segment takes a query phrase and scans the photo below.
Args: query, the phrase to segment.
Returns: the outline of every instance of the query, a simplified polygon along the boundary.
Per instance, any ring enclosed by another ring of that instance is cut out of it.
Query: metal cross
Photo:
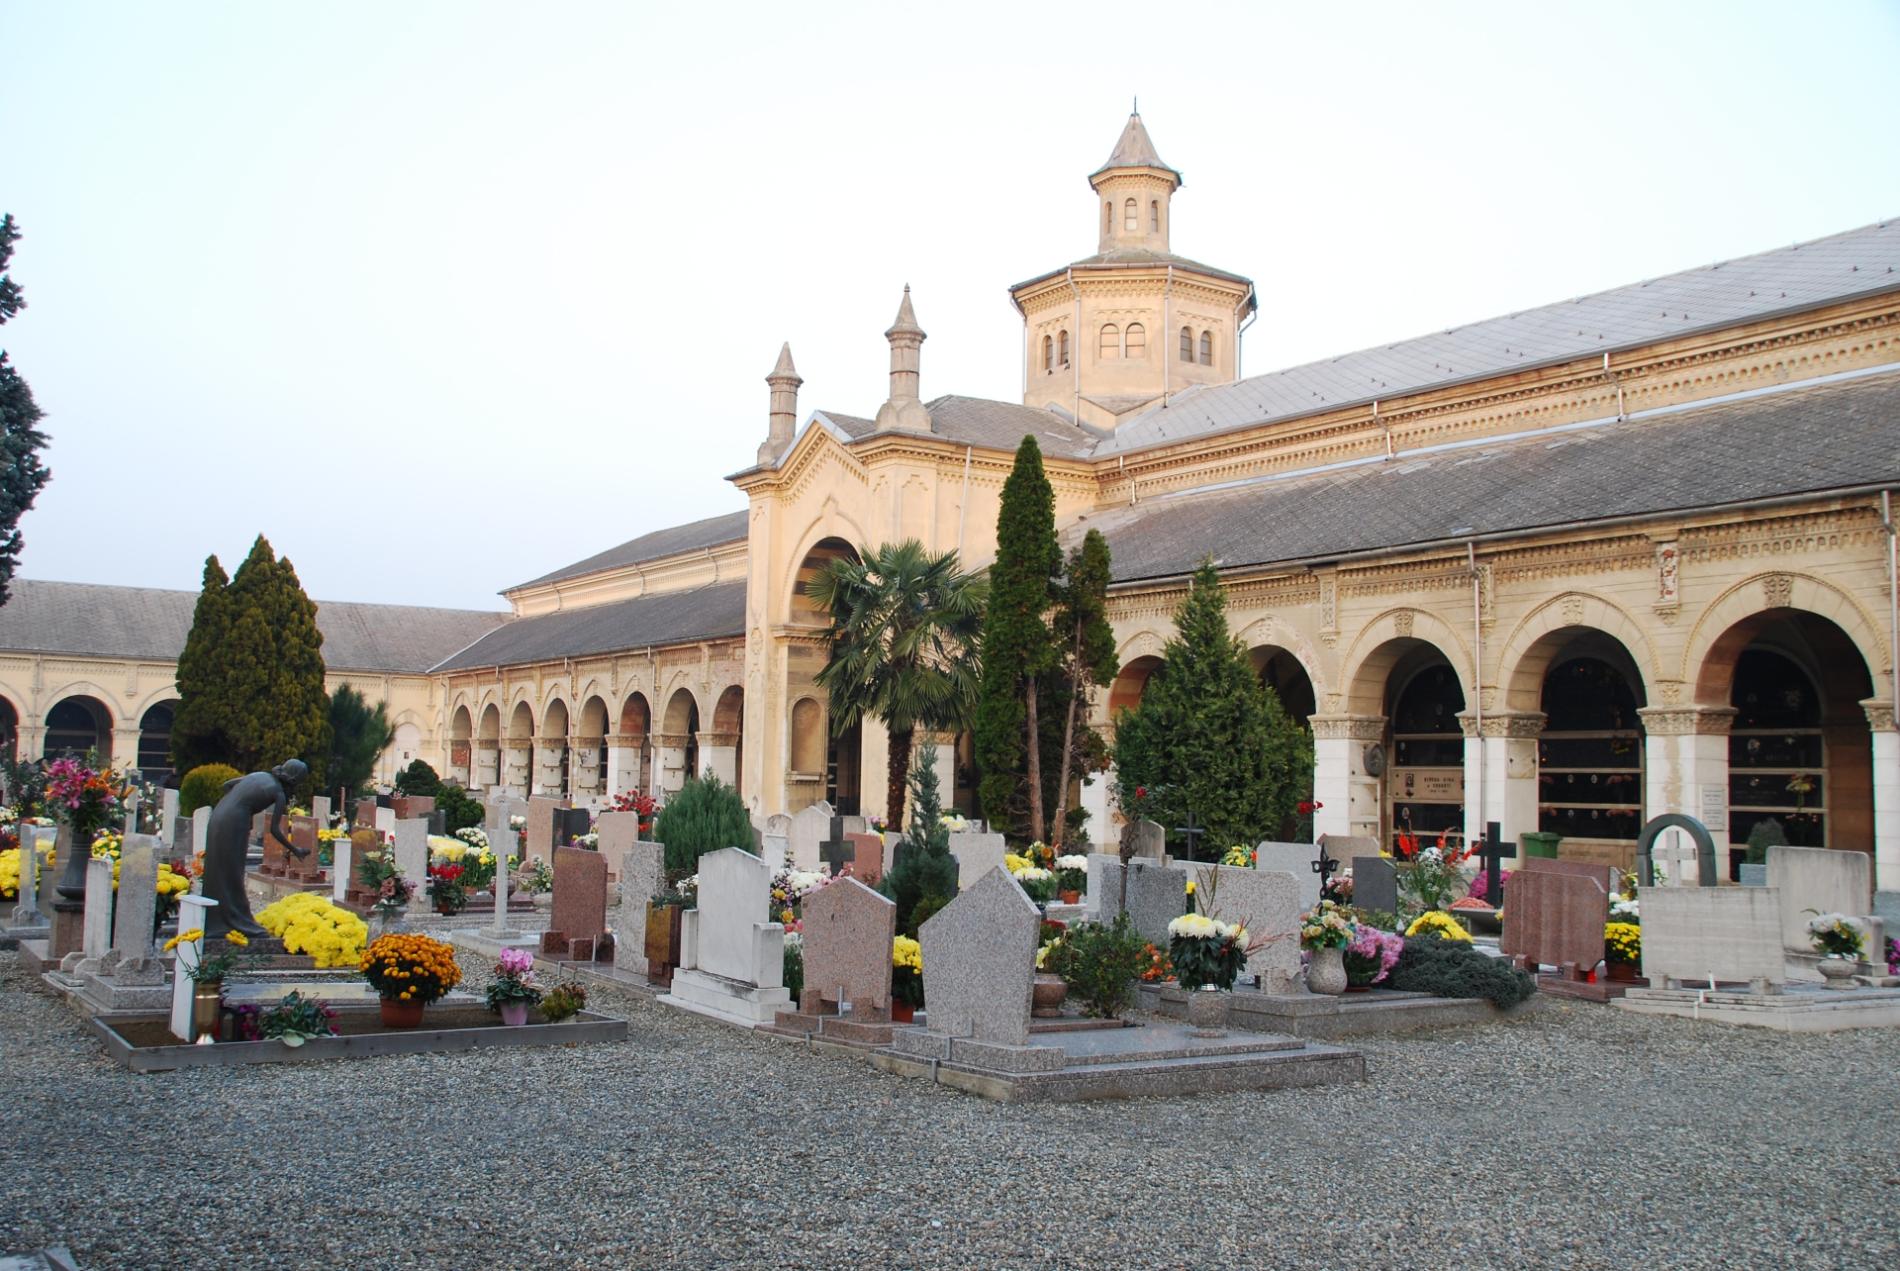
[[[830,839],[819,844],[819,854],[833,876],[837,876],[846,865],[855,863],[855,846],[846,839],[841,817],[833,817],[830,826]]]
[[[1342,866],[1340,861],[1329,856],[1323,842],[1319,845],[1319,857],[1311,865],[1312,871],[1320,876],[1320,892],[1324,895],[1330,876],[1340,870]]]
[[[1197,840],[1207,832],[1206,827],[1197,825],[1192,809],[1186,815],[1186,826],[1176,827],[1174,832],[1183,836],[1187,841],[1187,855],[1190,860],[1197,860]]]
[[[1484,840],[1476,852],[1484,863],[1486,883],[1486,902],[1495,908],[1501,904],[1501,882],[1499,874],[1499,866],[1501,859],[1517,857],[1517,845],[1513,842],[1500,841],[1501,829],[1499,822],[1488,822]]]

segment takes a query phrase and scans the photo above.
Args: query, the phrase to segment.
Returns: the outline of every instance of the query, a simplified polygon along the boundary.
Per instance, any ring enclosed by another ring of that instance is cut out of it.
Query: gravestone
[[[526,831],[527,840],[524,863],[537,860],[551,860],[554,846],[555,813],[567,807],[565,801],[536,796],[528,800]]]
[[[1873,883],[1872,856],[1860,851],[1771,845],[1767,850],[1767,887],[1778,895],[1783,948],[1803,955],[1816,956],[1806,927],[1816,915],[1835,913],[1862,920],[1873,914]],[[1885,962],[1871,947],[1862,956],[1866,961]]]
[[[186,1042],[194,1041],[191,1030],[195,984],[189,973],[197,967],[201,951],[199,941],[181,941],[177,946],[173,980],[169,1025],[173,1035]],[[206,930],[208,911],[217,905],[218,901],[196,894],[186,894],[181,899],[178,926],[179,933]]]
[[[311,816],[317,820],[320,828],[330,828],[333,814],[331,800],[328,796],[319,795],[311,797]]]
[[[991,870],[1003,866],[1006,848],[1003,834],[972,830],[951,832],[948,837],[949,849],[958,864],[958,880],[960,889],[969,887]]]
[[[495,863],[494,909],[489,925],[491,934],[498,939],[508,939],[510,932],[507,923],[508,901],[513,890],[509,860],[518,847],[518,838],[510,823],[511,817],[522,814],[517,801],[505,794],[492,797],[485,808],[485,831]]]
[[[873,889],[883,877],[884,845],[883,837],[879,834],[850,832],[845,837],[852,850],[851,858],[852,876]]]
[[[373,829],[377,827],[376,813],[378,805],[374,797],[365,797],[357,800],[352,806],[351,828]]]
[[[852,1016],[861,1021],[881,1022],[889,1018],[892,980],[892,948],[895,925],[895,904],[853,877],[841,879],[814,892],[803,905],[805,988],[800,1008],[809,1014],[821,1012],[824,1003],[838,1009],[849,1002]]]
[[[682,931],[683,965],[675,971],[666,1003],[749,1026],[767,1024],[791,1000],[783,984],[784,930],[780,924],[759,921],[768,909],[771,873],[760,859],[737,847],[704,854],[699,861],[698,908],[685,914]]]
[[[1647,887],[1637,889],[1642,923],[1642,973],[1653,988],[1705,988],[1712,976],[1717,982],[1747,981],[1758,994],[1786,982],[1779,897],[1775,888]]]
[[[785,867],[790,862],[791,853],[789,836],[767,832],[761,835],[760,858],[774,874]]]
[[[554,848],[552,915],[541,942],[541,953],[557,960],[592,962],[606,929],[607,862],[596,852],[571,847]]]
[[[664,887],[664,848],[657,843],[637,841],[628,845],[621,857],[619,869],[620,905],[615,912],[615,968],[645,978],[649,969],[645,948],[646,918],[649,903]]]
[[[343,906],[354,879],[355,867],[354,843],[352,838],[346,835],[332,841],[332,857],[331,878],[333,903]]]
[[[1593,879],[1603,885],[1607,897],[1621,888],[1622,872],[1617,866],[1602,863],[1541,857],[1528,857],[1519,863],[1513,875],[1514,881],[1518,872],[1561,873],[1577,877]]]
[[[81,949],[63,955],[60,969],[73,975],[102,974],[108,967],[111,942],[113,898],[113,863],[109,857],[91,857],[86,863],[83,932]]]
[[[775,813],[765,818],[761,830],[762,837],[776,836],[789,839],[792,833],[793,817],[783,813]]]
[[[1094,852],[1088,855],[1087,891],[1087,907],[1091,920],[1107,925],[1113,923],[1125,910],[1122,889],[1122,884],[1125,867],[1118,854]]]
[[[411,819],[425,820],[436,808],[436,799],[431,796],[405,795],[392,796],[390,806],[398,820]]]
[[[1245,972],[1256,977],[1261,992],[1284,993],[1295,991],[1300,971],[1299,921],[1303,908],[1299,876],[1288,872],[1216,865],[1197,869],[1197,886],[1205,893],[1200,908],[1221,921],[1243,923],[1253,941],[1264,941],[1248,955]]]
[[[1391,858],[1376,855],[1351,857],[1353,876],[1352,906],[1364,910],[1396,914],[1398,906],[1396,868]]]
[[[19,829],[20,865],[17,899],[7,930],[8,935],[15,939],[40,937],[48,932],[47,916],[40,911],[40,863],[52,845],[55,836],[51,828],[22,825]]]
[[[1291,873],[1296,879],[1302,910],[1311,909],[1319,902],[1321,891],[1321,879],[1314,867],[1319,858],[1320,848],[1315,844],[1303,844],[1263,841],[1256,846],[1255,868],[1262,871]]]
[[[159,825],[166,836],[174,832],[173,828],[179,817],[180,806],[180,790],[170,788],[160,791]],[[175,841],[168,839],[166,845],[172,847],[177,845]]]
[[[394,809],[380,801],[373,811],[374,827],[378,832],[387,836],[393,836],[398,822]]]
[[[1139,859],[1128,862],[1127,895],[1126,905],[1132,925],[1143,938],[1165,949],[1169,943],[1168,925],[1187,911],[1187,870],[1179,866],[1161,864],[1150,859]]]
[[[629,851],[638,840],[639,818],[636,812],[602,812],[594,826],[597,837],[597,850],[607,862],[610,879],[618,881],[624,877],[623,864]]]
[[[575,839],[592,832],[592,815],[587,808],[562,808],[555,811],[553,818],[554,842],[556,846],[572,845]]]
[[[154,942],[160,841],[154,836],[132,835],[122,843],[118,895],[111,940],[112,958],[111,975],[118,983],[128,985],[161,985],[164,981],[163,965],[154,953]]]
[[[792,862],[795,868],[808,872],[816,872],[820,867],[819,845],[830,837],[833,811],[829,804],[821,800],[802,809],[790,818],[789,842]]]
[[[411,906],[420,908],[431,903],[426,891],[429,859],[427,822],[419,819],[397,820],[395,827],[394,857],[397,869],[405,881],[412,885]]]
[[[192,823],[190,841],[193,857],[202,857],[207,850],[209,825],[212,808],[208,807],[200,807],[193,812],[191,819]]]
[[[1522,869],[1513,874],[1499,945],[1500,952],[1521,959],[1526,969],[1535,973],[1540,965],[1557,968],[1568,981],[1584,978],[1603,959],[1609,898],[1601,867],[1591,867],[1595,876],[1543,869]]]
[[[1028,1045],[1035,955],[1040,927],[1040,913],[1018,884],[999,866],[980,877],[920,927],[928,1030],[932,1033],[1009,1046]]]
[[[346,904],[367,910],[374,907],[380,898],[378,891],[363,880],[360,872],[367,855],[384,851],[381,835],[372,828],[355,828],[350,833],[352,871],[346,883]]]
[[[1670,863],[1671,882],[1685,884],[1691,861],[1695,862],[1696,885],[1709,888],[1717,885],[1714,844],[1707,828],[1698,820],[1685,814],[1669,813],[1652,818],[1639,833],[1635,852],[1641,886],[1655,886],[1654,862],[1658,860]],[[1670,842],[1660,849],[1655,846],[1659,837],[1672,829],[1684,831],[1691,844],[1680,843],[1679,836],[1670,835]]]
[[[1134,859],[1161,861],[1166,857],[1166,834],[1162,826],[1152,820],[1144,818],[1137,821],[1134,828]]]
[[[191,855],[192,819],[181,816],[174,818],[170,824],[167,846],[175,857],[185,857]]]

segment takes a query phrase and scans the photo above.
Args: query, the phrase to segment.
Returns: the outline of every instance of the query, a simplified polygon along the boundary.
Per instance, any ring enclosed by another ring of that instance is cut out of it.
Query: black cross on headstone
[[[818,844],[820,857],[829,868],[829,874],[837,876],[845,865],[855,863],[855,847],[846,839],[843,818],[835,816],[830,820],[829,839]]]
[[[1197,825],[1193,811],[1190,809],[1186,816],[1186,826],[1176,828],[1174,832],[1183,836],[1187,842],[1187,859],[1192,860],[1197,859],[1197,840],[1207,832],[1205,827]]]
[[[1515,842],[1500,842],[1501,828],[1499,822],[1488,822],[1486,828],[1485,838],[1476,853],[1484,863],[1487,903],[1494,907],[1501,905],[1501,881],[1499,875],[1499,866],[1501,859],[1517,857],[1517,847]]]
[[[1323,842],[1319,845],[1319,857],[1312,864],[1311,868],[1320,878],[1320,890],[1324,897],[1330,877],[1341,868],[1341,862],[1328,854]]]

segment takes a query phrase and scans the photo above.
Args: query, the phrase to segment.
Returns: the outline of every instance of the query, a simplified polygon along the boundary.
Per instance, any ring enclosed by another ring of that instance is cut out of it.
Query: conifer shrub
[[[180,816],[190,816],[199,807],[214,807],[220,798],[224,783],[242,776],[236,769],[222,763],[213,763],[197,767],[185,774],[180,783]]]
[[[445,833],[452,835],[462,829],[484,825],[485,813],[483,805],[475,799],[458,783],[452,780],[441,781],[434,793],[437,811],[443,813]]]
[[[697,872],[699,858],[706,853],[732,847],[753,850],[752,826],[741,797],[709,770],[701,778],[688,779],[659,812],[654,831],[656,839],[665,845],[665,865],[668,870],[681,870],[689,874]]]
[[[416,758],[397,777],[395,787],[402,794],[421,797],[434,797],[438,795],[443,783],[436,771],[424,760]]]
[[[1529,999],[1536,990],[1533,978],[1504,960],[1481,953],[1466,944],[1447,941],[1435,935],[1423,934],[1408,938],[1388,981],[1394,989],[1448,998],[1485,999],[1500,1008],[1508,1008]]]
[[[920,924],[950,901],[958,891],[958,865],[948,848],[948,831],[941,821],[940,794],[936,771],[936,746],[927,744],[915,750],[909,782],[911,817],[898,861],[880,884],[880,891],[895,903],[898,933],[914,937]]]

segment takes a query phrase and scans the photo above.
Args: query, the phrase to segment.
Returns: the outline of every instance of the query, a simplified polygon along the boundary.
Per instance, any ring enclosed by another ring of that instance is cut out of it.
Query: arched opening
[[[824,709],[816,698],[806,697],[795,702],[791,714],[790,770],[794,778],[803,777],[815,780],[821,776],[826,760],[826,743]]]
[[[1139,704],[1150,677],[1163,666],[1163,661],[1158,657],[1143,654],[1124,663],[1110,688],[1108,710],[1111,721],[1120,713]]]
[[[1543,677],[1540,708],[1545,717],[1538,743],[1537,828],[1566,838],[1633,846],[1644,820],[1644,730],[1639,711],[1646,703],[1642,679],[1628,651],[1610,635],[1595,631],[1570,627],[1542,638],[1550,657]]]
[[[650,706],[643,694],[635,692],[628,695],[621,708],[618,729],[620,735],[628,740],[626,744],[638,749],[637,764],[631,774],[636,789],[650,794],[654,791]]]
[[[178,703],[174,700],[157,703],[147,709],[141,718],[137,760],[136,766],[146,779],[161,782],[171,775],[172,767],[170,755],[171,733]]]
[[[1772,818],[1779,822],[1789,845],[1873,850],[1872,738],[1861,701],[1873,695],[1872,675],[1856,644],[1838,624],[1812,613],[1787,608],[1764,611],[1735,624],[1714,642],[1698,676],[1697,696],[1700,703],[1724,702],[1736,709],[1729,735],[1729,843],[1743,845],[1756,826]]]
[[[813,580],[836,559],[861,560],[860,554],[848,541],[838,537],[827,537],[815,544],[806,554],[798,569],[793,588],[791,617],[794,622],[810,625],[829,626],[831,615],[810,598],[809,588]]]
[[[1406,641],[1413,646],[1398,656],[1387,679],[1387,707],[1390,760],[1385,777],[1384,822],[1381,828],[1385,843],[1395,844],[1400,833],[1413,833],[1426,845],[1445,832],[1453,840],[1462,840],[1464,817],[1464,737],[1459,717],[1466,699],[1457,674],[1441,650],[1423,641]]]
[[[472,746],[473,720],[466,705],[456,707],[451,716],[448,761],[448,777],[466,788],[472,784]]]
[[[605,701],[597,695],[588,697],[580,712],[577,735],[580,739],[580,769],[577,774],[581,785],[591,794],[600,795],[606,791],[608,782],[608,713]]]
[[[1042,341],[1042,354],[1045,373],[1052,373],[1055,368],[1054,343],[1053,337],[1045,335]]]
[[[394,727],[389,746],[385,751],[380,764],[387,778],[392,779],[420,755],[422,736],[421,728],[416,723],[405,721]]]
[[[743,795],[743,778],[744,768],[743,755],[744,691],[741,685],[732,685],[723,690],[715,705],[713,727],[713,732],[721,737],[721,744],[729,744],[732,751],[732,785]]]
[[[838,815],[859,815],[861,799],[862,729],[860,723],[853,723],[842,733],[829,737],[826,763],[825,796]]]
[[[1106,324],[1101,328],[1098,346],[1098,357],[1103,360],[1119,359],[1121,355],[1121,343],[1119,327],[1114,324]]]
[[[1139,217],[1137,200],[1131,197],[1125,200],[1124,209],[1124,231],[1131,233],[1136,232],[1139,227]]]
[[[1070,364],[1069,334],[1065,328],[1058,332],[1059,363],[1061,367],[1067,368]]]
[[[1310,719],[1316,708],[1316,694],[1311,680],[1304,666],[1296,656],[1286,649],[1271,645],[1261,645],[1250,650],[1250,657],[1262,685],[1273,692],[1288,715],[1303,726],[1310,726]]]
[[[1184,326],[1180,331],[1180,343],[1179,358],[1183,363],[1192,364],[1195,360],[1194,336],[1191,328]]]
[[[73,696],[58,702],[47,715],[42,757],[48,760],[64,756],[82,757],[89,751],[95,751],[101,764],[111,763],[111,716],[104,704],[91,696]]]
[[[1125,354],[1129,359],[1146,358],[1146,344],[1145,327],[1139,323],[1132,323],[1126,328],[1125,345]]]
[[[667,735],[666,744],[680,752],[682,759],[682,771],[685,780],[700,776],[698,732],[701,728],[698,704],[689,690],[680,687],[670,698],[664,715],[662,731]]]
[[[1200,335],[1199,344],[1199,361],[1203,364],[1211,366],[1214,360],[1212,332],[1208,330],[1203,330]]]
[[[532,785],[534,721],[532,711],[526,700],[517,703],[511,714],[507,736],[502,747],[502,785],[518,794],[528,795]]]
[[[1151,200],[1150,205],[1150,233],[1159,233],[1159,200]]]
[[[541,750],[556,752],[555,774],[551,780],[545,773],[542,779],[554,797],[566,797],[571,791],[571,749],[569,745],[569,717],[566,703],[558,698],[548,704],[544,712],[539,743]],[[542,759],[537,755],[537,764]]]
[[[11,701],[0,697],[0,753],[9,762],[16,761],[18,750],[18,731],[19,717],[16,709]]]
[[[476,753],[478,762],[477,781],[486,789],[500,789],[504,764],[500,742],[501,718],[498,706],[492,703],[482,711]]]

